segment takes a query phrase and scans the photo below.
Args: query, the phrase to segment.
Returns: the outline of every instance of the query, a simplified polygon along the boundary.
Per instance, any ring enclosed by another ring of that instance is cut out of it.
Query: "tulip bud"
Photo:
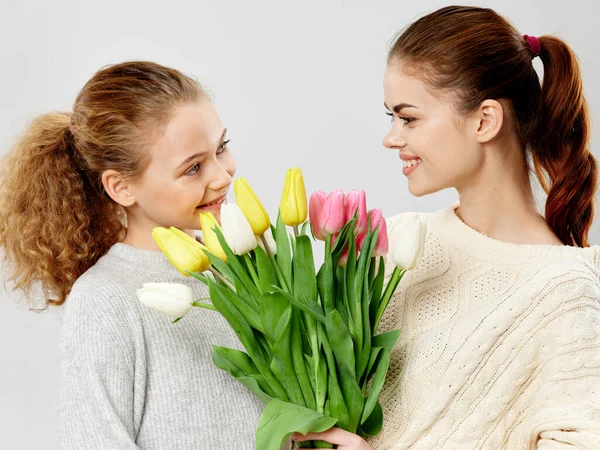
[[[266,241],[269,250],[272,256],[273,255],[277,254],[277,247],[273,235],[271,228],[268,228],[263,235]],[[255,236],[255,237],[257,241],[258,245],[266,251],[264,244],[262,241],[261,237],[257,236]]]
[[[312,225],[313,231],[314,236],[319,240],[325,241],[327,237],[323,234],[321,221],[321,213],[323,209],[327,196],[323,191],[319,190],[313,193],[310,197],[309,204],[309,215],[310,221]]]
[[[216,256],[225,262],[227,261],[227,257],[222,248],[214,229],[220,227],[213,214],[209,212],[200,214],[200,223],[203,235],[204,241],[209,252]]]
[[[280,205],[280,211],[281,217],[284,223],[289,226],[297,226],[301,224],[306,220],[307,214],[307,203],[305,187],[302,174],[299,167],[294,169],[289,169],[286,174],[284,189]]]
[[[414,216],[397,225],[394,229],[391,256],[393,263],[399,268],[405,270],[413,270],[419,263],[423,254],[427,230],[426,224],[421,222],[417,216]]]
[[[385,220],[380,209],[372,209],[369,213],[371,224],[371,228],[373,231],[379,226],[377,243],[374,248],[373,255],[371,256],[375,257],[382,256],[388,253],[389,248],[389,244],[387,230],[387,225]]]
[[[326,235],[333,235],[338,233],[342,228],[346,222],[345,197],[340,189],[329,194],[322,209],[319,221],[322,226],[322,232]]]
[[[224,237],[228,245],[235,255],[243,255],[256,248],[257,244],[256,239],[250,224],[237,204],[223,204],[221,208],[221,224]]]
[[[359,235],[366,229],[368,220],[366,205],[366,195],[364,190],[351,190],[346,197],[346,222],[347,222],[353,219],[355,214],[357,214],[357,220],[355,226],[355,235]]]
[[[145,283],[142,288],[137,290],[136,294],[140,302],[169,316],[174,319],[182,317],[191,309],[194,301],[194,295],[192,289],[186,285],[174,283]]]
[[[254,234],[260,236],[270,227],[270,219],[264,207],[248,183],[243,177],[234,181],[234,190],[238,206],[243,212],[251,226]]]
[[[153,237],[162,252],[173,266],[181,273],[186,276],[190,276],[186,271],[195,272],[202,272],[206,270],[210,267],[210,261],[204,251],[205,247],[194,239],[182,231],[172,227],[168,229],[161,227],[155,227],[152,232]]]

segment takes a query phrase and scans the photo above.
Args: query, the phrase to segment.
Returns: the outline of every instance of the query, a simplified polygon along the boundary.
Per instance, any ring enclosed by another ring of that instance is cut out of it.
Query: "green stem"
[[[388,304],[398,284],[405,274],[407,270],[401,270],[397,267],[395,267],[389,282],[388,283],[380,303],[378,307],[374,324],[373,329],[373,336],[376,333],[378,326]]]
[[[244,258],[246,262],[250,273],[256,287],[260,287],[259,279],[255,269],[254,266],[253,262],[248,254],[243,254]]]
[[[291,291],[286,282],[274,257],[274,256],[270,250],[264,235],[261,235],[261,239],[263,243],[266,252],[271,262],[276,274],[279,281],[282,289],[291,294]]]
[[[222,275],[215,269],[211,266],[209,269],[212,274],[218,279],[224,283],[227,287],[234,292],[236,292],[235,287]]]
[[[200,302],[201,301],[197,301],[191,304],[193,305],[191,306],[198,307],[214,311],[218,311],[212,304]]]
[[[297,225],[296,225],[292,227],[296,238],[299,236],[299,229]]]

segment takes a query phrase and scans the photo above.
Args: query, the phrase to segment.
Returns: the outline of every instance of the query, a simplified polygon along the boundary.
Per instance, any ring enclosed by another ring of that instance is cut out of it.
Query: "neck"
[[[519,244],[561,244],[549,227],[537,208],[534,196],[531,188],[527,164],[522,150],[516,145],[511,146],[490,144],[487,148],[483,148],[485,159],[481,170],[474,179],[457,189],[459,193],[460,205],[457,214],[467,225],[485,235],[501,241]]]

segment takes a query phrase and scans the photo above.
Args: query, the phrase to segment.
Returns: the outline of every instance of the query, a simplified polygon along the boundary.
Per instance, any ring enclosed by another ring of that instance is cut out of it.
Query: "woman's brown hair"
[[[199,100],[204,92],[199,83],[177,71],[155,63],[137,61],[108,66],[96,73],[86,84],[78,95],[71,113],[50,113],[35,118],[9,154],[2,161],[0,197],[0,245],[3,249],[6,268],[15,287],[29,293],[34,285],[41,283],[48,304],[62,305],[75,281],[117,242],[123,239],[126,232],[126,217],[124,209],[110,198],[104,190],[101,179],[103,172],[111,168],[130,180],[139,177],[149,163],[148,152],[144,151],[150,137],[160,130],[177,104]]]
[[[547,195],[545,217],[548,224],[563,243],[583,247],[588,246],[588,235],[594,216],[594,206],[598,180],[598,164],[589,149],[590,120],[586,101],[583,94],[581,74],[575,54],[562,40],[552,36],[539,37],[541,48],[538,55],[516,29],[493,10],[485,8],[457,6],[450,6],[438,10],[414,22],[396,38],[389,52],[389,60],[399,60],[431,88],[455,94],[453,97],[458,110],[463,113],[474,111],[485,99],[502,99],[509,101],[520,143],[525,150],[530,151],[534,170]],[[544,73],[542,85],[531,61],[533,56],[539,56],[543,64]]]

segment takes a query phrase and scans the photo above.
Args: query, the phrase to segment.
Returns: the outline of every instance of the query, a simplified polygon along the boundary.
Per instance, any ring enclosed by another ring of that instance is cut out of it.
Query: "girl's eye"
[[[385,114],[390,117],[390,121],[393,123],[394,119],[394,117],[392,113],[390,112],[386,112]]]
[[[186,176],[190,176],[194,175],[198,173],[200,167],[200,163],[195,163],[193,166],[188,169],[185,173]]]
[[[227,146],[230,141],[231,140],[227,140],[223,142],[220,147],[218,153],[223,153],[227,151]]]
[[[408,124],[414,121],[415,120],[414,118],[406,117],[399,117],[399,119],[404,121],[406,125],[407,124]]]

